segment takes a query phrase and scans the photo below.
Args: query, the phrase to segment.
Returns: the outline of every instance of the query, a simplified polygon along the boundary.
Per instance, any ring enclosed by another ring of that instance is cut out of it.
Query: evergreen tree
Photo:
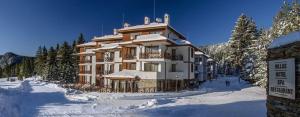
[[[257,42],[256,43],[256,49],[255,53],[257,57],[256,62],[255,60],[255,65],[254,69],[252,73],[254,75],[250,76],[255,80],[257,85],[264,87],[266,86],[267,76],[267,50],[269,45],[271,41],[270,37],[269,39],[270,31],[262,31],[262,33]]]
[[[76,48],[77,42],[75,41],[73,41],[72,48],[72,58],[71,56],[72,60],[72,63],[74,71],[76,71],[71,75],[75,78],[74,81],[75,82],[79,81],[79,74],[78,76],[79,72],[79,58],[80,60],[79,56],[75,55],[78,53],[79,53],[79,51],[77,47]]]
[[[65,83],[73,83],[75,78],[73,74],[75,73],[74,67],[72,63],[72,49],[68,44],[67,42],[64,42],[62,46],[60,48],[59,53],[58,51],[59,66],[60,75],[58,76],[60,77],[62,82]]]
[[[21,65],[20,63],[18,67],[20,71],[20,73],[19,71],[18,77],[22,79],[23,78],[27,78],[33,75],[33,70],[32,68],[33,64],[31,59],[30,58],[26,58],[22,60]]]
[[[85,43],[85,41],[84,37],[82,33],[81,32],[77,40],[77,44],[81,44]]]
[[[39,46],[37,52],[36,52],[35,67],[35,74],[41,76],[42,74],[41,70],[42,68],[42,64],[41,66],[42,60],[42,48],[43,47]]]
[[[248,79],[251,71],[252,69],[253,71],[254,61],[256,58],[254,52],[255,42],[257,41],[258,35],[258,31],[255,22],[250,18],[243,14],[238,18],[230,39],[229,42],[229,46],[231,47],[230,51],[230,55],[227,61],[231,61],[231,64],[233,64],[235,68],[235,73],[241,74],[241,78]]]
[[[48,53],[47,62],[47,71],[48,69],[47,76],[46,74],[48,80],[58,80],[59,75],[59,71],[58,67],[57,58],[56,59],[57,55],[57,51],[52,47],[51,46]]]
[[[48,70],[47,65],[46,67],[48,53],[47,48],[44,46],[43,48],[39,47],[36,53],[35,69],[36,74],[39,76],[41,76],[45,81],[46,77]]]

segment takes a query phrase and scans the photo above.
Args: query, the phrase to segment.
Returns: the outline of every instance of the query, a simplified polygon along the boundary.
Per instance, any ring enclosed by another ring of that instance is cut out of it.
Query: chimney
[[[163,21],[161,20],[163,19],[159,18],[154,19],[157,21],[155,22],[161,23]]]
[[[164,17],[164,23],[166,24],[170,24],[170,18],[168,14],[165,14]]]
[[[149,24],[150,22],[150,21],[149,17],[145,16],[144,19],[144,24]]]
[[[124,24],[124,28],[131,26],[130,25],[130,23],[129,25],[126,21]]]
[[[113,34],[116,35],[118,34],[117,29],[113,29]]]

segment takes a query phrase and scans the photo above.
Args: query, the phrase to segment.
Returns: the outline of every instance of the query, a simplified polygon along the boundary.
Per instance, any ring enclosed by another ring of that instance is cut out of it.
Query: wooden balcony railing
[[[99,75],[103,75],[104,73],[104,71],[102,70],[96,70],[96,74]]]
[[[104,58],[98,58],[100,59],[96,59],[96,62],[104,62]]]
[[[159,58],[170,59],[171,57],[169,53],[165,53],[155,52],[148,52],[150,53],[147,52],[145,53],[140,53],[140,58],[143,59],[155,59]]]
[[[131,60],[136,59],[136,55],[132,54],[128,54],[124,56],[124,59],[127,60]]]
[[[92,63],[92,60],[80,60],[80,63]]]
[[[89,71],[81,71],[78,73],[83,74],[91,74],[93,72]]]
[[[105,56],[104,61],[109,62],[110,62],[114,61],[114,57],[106,57]]]
[[[105,75],[113,73],[113,70],[105,70],[104,72],[104,76]]]

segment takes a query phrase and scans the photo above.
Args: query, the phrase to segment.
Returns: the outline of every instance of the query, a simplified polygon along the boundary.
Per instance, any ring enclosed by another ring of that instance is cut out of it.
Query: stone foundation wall
[[[273,60],[284,59],[291,58],[295,58],[295,87],[296,85],[295,90],[296,98],[295,100],[272,96],[267,96],[267,101],[266,105],[268,110],[267,112],[267,116],[270,117],[300,117],[300,42],[294,42],[296,43],[289,44],[278,48],[270,49],[268,52],[268,61]],[[268,93],[268,87],[267,89],[267,95]]]
[[[267,105],[268,110],[267,113],[268,117],[300,117],[300,100],[293,100],[282,98],[272,96],[268,96]]]

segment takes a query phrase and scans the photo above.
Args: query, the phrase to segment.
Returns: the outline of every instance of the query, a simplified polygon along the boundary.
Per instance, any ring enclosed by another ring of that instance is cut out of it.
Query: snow
[[[118,43],[112,43],[110,44],[101,44],[102,47],[100,48],[94,49],[95,51],[99,50],[103,50],[112,49],[119,47]]]
[[[211,61],[209,62],[214,61],[214,60],[210,58],[206,60],[209,61]]]
[[[95,54],[95,52],[82,52],[78,53],[78,55],[80,55],[91,54]]]
[[[157,27],[165,27],[169,24],[163,23],[155,23],[157,22],[153,23],[140,25],[138,25],[126,27],[119,29],[119,31],[131,30],[136,29],[150,28]]]
[[[137,42],[150,41],[156,41],[163,40],[167,40],[167,38],[159,34],[150,34],[146,35],[142,35],[136,37],[138,38],[135,40],[133,40],[133,42]]]
[[[18,117],[47,116],[70,117],[68,116],[85,117],[100,117],[152,117],[156,116],[179,117],[185,116],[190,117],[194,116],[199,117],[215,117],[219,116],[226,117],[261,117],[266,116],[266,109],[265,105],[266,95],[265,89],[247,84],[244,80],[239,83],[237,77],[219,77],[218,79],[206,82],[202,84],[199,90],[175,92],[162,93],[110,93],[84,92],[62,88],[55,84],[42,82],[34,80],[36,78],[31,78],[24,81],[9,82],[4,79],[0,79],[0,117]],[[227,80],[231,82],[229,87],[225,87],[225,81]]]
[[[93,41],[100,40],[115,39],[122,39],[123,35],[122,34],[119,34],[115,35],[106,35],[99,37],[94,37],[94,39],[92,39]]]
[[[275,48],[285,45],[295,42],[300,41],[300,31],[295,32],[291,33],[290,33],[287,35],[282,36],[274,40],[269,47],[269,49]]]
[[[195,54],[198,55],[203,55],[204,53],[199,51],[195,51]]]
[[[96,46],[97,43],[95,42],[89,42],[87,43],[86,43],[78,45],[76,46],[78,47],[91,46]]]

